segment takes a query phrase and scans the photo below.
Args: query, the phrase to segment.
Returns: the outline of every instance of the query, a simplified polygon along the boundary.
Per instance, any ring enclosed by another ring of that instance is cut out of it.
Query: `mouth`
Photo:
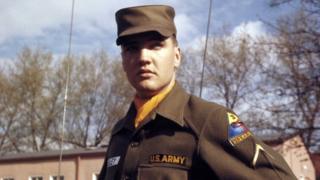
[[[146,69],[140,69],[137,73],[138,76],[144,78],[148,78],[154,75],[155,73],[153,71]]]

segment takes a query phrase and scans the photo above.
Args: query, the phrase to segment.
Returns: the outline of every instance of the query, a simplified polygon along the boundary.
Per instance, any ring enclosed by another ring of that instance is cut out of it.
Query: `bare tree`
[[[268,43],[275,47],[278,62],[271,66],[266,67],[269,78],[273,83],[273,91],[276,95],[277,101],[272,102],[269,107],[274,117],[279,117],[283,121],[272,128],[283,130],[288,128],[296,132],[300,132],[304,134],[305,143],[308,147],[312,147],[318,151],[320,146],[319,141],[320,138],[319,133],[320,127],[316,124],[320,124],[320,1],[300,0],[301,6],[295,14],[279,19],[276,25],[271,25],[277,32],[277,38]],[[271,5],[279,5],[285,3],[292,2],[288,1],[273,0]]]
[[[238,37],[230,36],[224,36],[213,39],[213,42],[208,52],[208,65],[206,69],[208,73],[206,80],[207,88],[210,88],[209,94],[211,98],[219,102],[232,109],[237,108],[241,108],[239,103],[244,103],[258,90],[259,72],[258,66],[263,55],[255,41],[246,34],[244,33]]]
[[[110,131],[116,120],[119,120],[125,113],[127,109],[127,104],[131,97],[130,94],[131,89],[129,86],[121,69],[121,65],[119,61],[111,60],[103,50],[89,57],[85,56],[80,57],[79,60],[74,60],[72,64],[72,73],[70,87],[70,96],[66,129],[67,133],[66,142],[76,147],[85,147],[96,146],[102,143],[102,141],[110,135]]]
[[[38,151],[48,149],[48,143],[47,141],[50,135],[49,131],[51,130],[53,124],[54,118],[47,118],[51,116],[49,108],[48,98],[50,98],[50,94],[48,90],[45,86],[49,72],[50,66],[52,59],[51,53],[40,50],[33,51],[25,47],[19,55],[14,67],[10,72],[7,85],[10,91],[6,94],[7,98],[11,98],[10,103],[5,104],[6,108],[12,113],[7,116],[9,123],[13,122],[10,132],[7,136],[12,142],[14,148],[16,143],[18,146],[14,149],[18,152],[22,150],[33,151]]]
[[[200,80],[201,76],[202,64],[203,60],[202,59],[203,49],[198,50],[191,48],[187,48],[182,54],[182,61],[177,73],[177,79],[188,92],[195,95],[199,95],[200,89]]]
[[[84,56],[59,59],[53,60],[51,53],[40,49],[25,48],[19,54],[10,68],[6,67],[7,71],[0,71],[0,119],[0,153],[7,153],[33,151],[40,151],[53,149],[57,149],[59,146],[64,99],[64,93],[67,74],[67,63],[69,63],[71,71],[70,87],[67,110],[67,115],[65,127],[65,148],[85,148],[105,144],[110,134],[110,130],[116,121],[122,117],[125,113],[131,100],[133,92],[126,79],[122,69],[120,61],[109,58],[104,51],[94,53],[90,56]]]
[[[5,73],[1,72],[0,75],[0,120],[1,118],[0,125],[0,152],[2,153],[6,152],[15,151],[19,152],[20,151],[20,147],[18,146],[17,137],[10,132],[16,132],[17,130],[17,124],[16,126],[17,118],[17,113],[18,109],[17,102],[18,98],[15,96],[14,89],[10,83],[10,81],[8,77]]]

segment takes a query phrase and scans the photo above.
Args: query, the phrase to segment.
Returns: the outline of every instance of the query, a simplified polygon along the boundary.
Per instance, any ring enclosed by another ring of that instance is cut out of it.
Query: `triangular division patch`
[[[246,139],[252,135],[248,128],[245,126],[243,122],[241,122],[237,115],[236,115],[233,113],[227,112],[227,116],[229,124],[228,131],[228,138],[229,142],[233,145],[235,145],[241,142]]]

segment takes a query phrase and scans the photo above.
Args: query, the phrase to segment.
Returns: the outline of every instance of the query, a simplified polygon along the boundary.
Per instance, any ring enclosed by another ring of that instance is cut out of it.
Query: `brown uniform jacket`
[[[176,83],[173,89],[159,105],[143,122],[138,128],[134,128],[134,120],[136,112],[134,105],[132,104],[126,116],[114,126],[106,157],[100,175],[99,180],[118,180],[122,179],[153,180],[185,180],[228,179],[252,179],[256,180],[261,179],[282,179],[289,180],[296,179],[295,177],[281,156],[252,135],[250,131],[243,131],[247,133],[238,133],[235,139],[230,132],[230,124],[228,115],[233,114],[232,111],[222,106],[209,102],[188,94]]]

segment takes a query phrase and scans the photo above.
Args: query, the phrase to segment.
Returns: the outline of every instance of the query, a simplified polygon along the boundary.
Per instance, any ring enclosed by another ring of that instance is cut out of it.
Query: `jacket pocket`
[[[174,166],[165,165],[157,164],[158,165],[150,164],[142,164],[138,169],[138,171],[137,180],[188,180],[188,173],[187,168],[182,168]]]

